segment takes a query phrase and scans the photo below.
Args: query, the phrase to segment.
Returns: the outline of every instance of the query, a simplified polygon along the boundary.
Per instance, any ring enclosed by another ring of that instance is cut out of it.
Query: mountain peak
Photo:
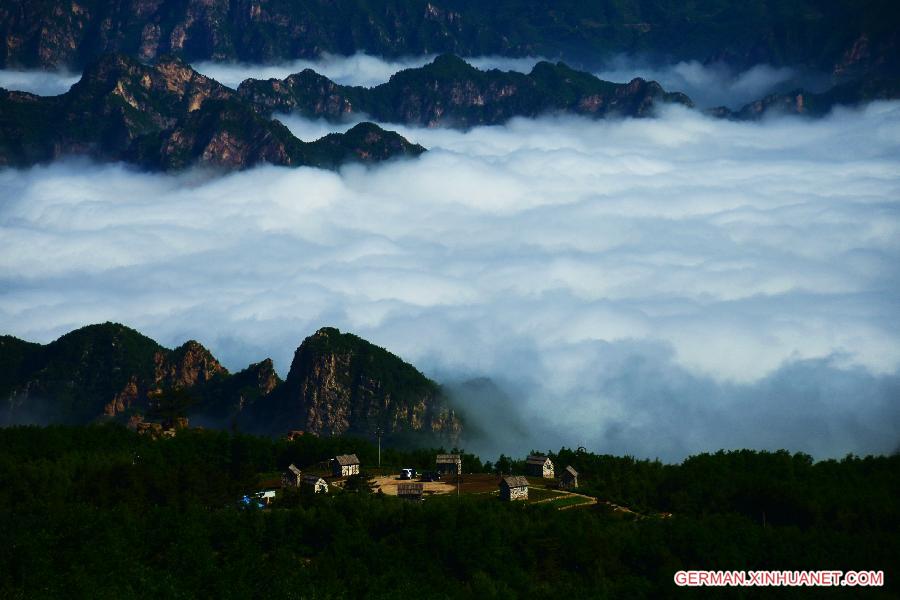
[[[455,439],[461,428],[459,420],[449,408],[437,384],[426,377],[413,366],[392,353],[353,334],[343,333],[335,327],[323,327],[305,339],[297,349],[284,385],[280,389],[280,414],[292,419],[290,427],[321,434],[335,435],[346,433],[369,436],[379,427],[388,434],[422,434],[437,435]]]
[[[376,427],[396,436],[436,436],[442,441],[456,441],[462,425],[438,385],[398,356],[359,337],[327,326],[307,337],[297,349],[287,379],[282,382],[268,358],[231,375],[202,343],[190,339],[171,351],[126,325],[108,322],[79,328],[46,345],[34,344],[11,337],[0,337],[0,424],[35,422],[83,424],[100,419],[134,422],[163,415],[189,416],[191,420],[212,427],[227,427],[235,424],[267,434],[279,434],[292,428],[325,435],[346,433],[369,436]]]
[[[91,63],[81,79],[66,93],[52,98],[0,92],[0,113],[10,118],[0,119],[0,165],[26,166],[68,154],[89,154],[98,160],[126,160],[154,169],[177,170],[200,164],[229,169],[243,169],[262,163],[290,166],[304,165],[335,169],[347,160],[373,162],[399,156],[415,156],[425,150],[390,132],[328,136],[324,141],[305,143],[295,137],[281,122],[270,118],[268,107],[193,70],[178,57],[165,56],[151,66],[121,54],[106,54]],[[278,79],[260,84],[283,85]],[[243,89],[255,83],[246,82]]]

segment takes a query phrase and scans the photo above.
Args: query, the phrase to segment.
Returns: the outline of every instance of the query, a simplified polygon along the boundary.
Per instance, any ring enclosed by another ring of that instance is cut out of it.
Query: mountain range
[[[300,343],[285,381],[279,378],[269,358],[231,374],[204,346],[193,340],[169,350],[137,331],[119,324],[107,323],[82,327],[44,346],[9,336],[0,337],[0,424],[51,423],[74,424],[113,421],[136,426],[144,422],[173,422],[184,416],[192,423],[217,428],[234,428],[259,434],[280,435],[292,430],[318,435],[357,435],[371,438],[378,428],[396,441],[419,439],[455,443],[463,430],[463,421],[440,386],[395,355],[356,336],[324,327]]]
[[[383,84],[369,88],[340,85],[309,69],[282,79],[244,80],[235,91],[201,74],[176,57],[162,57],[150,65],[123,54],[105,54],[87,67],[80,80],[66,93],[48,97],[0,89],[0,166],[28,166],[65,156],[82,155],[105,161],[124,161],[153,170],[177,170],[199,165],[231,170],[262,164],[336,168],[348,162],[370,163],[422,154],[427,149],[371,122],[359,123],[345,133],[333,133],[311,142],[300,141],[274,115],[290,113],[337,122],[362,115],[381,121],[415,126],[468,128],[473,126],[502,124],[512,118],[564,113],[593,117],[649,117],[663,104],[694,105],[686,94],[666,91],[656,82],[636,78],[626,84],[612,83],[560,63],[538,62],[529,73],[479,70],[455,55],[441,55],[422,67],[401,70]],[[734,111],[721,106],[707,113],[734,119],[756,119],[773,112],[822,116],[837,104],[853,105],[876,99],[900,98],[900,78],[876,78],[847,82],[818,95],[804,90],[768,96]]]
[[[717,107],[706,112],[711,115],[736,120],[757,120],[769,114],[783,114],[822,117],[838,106],[852,107],[879,100],[891,100],[900,98],[900,78],[877,78],[862,79],[840,84],[823,92],[815,93],[801,88],[785,93],[774,93],[749,103],[737,110],[731,110],[726,107]]]
[[[378,121],[430,127],[440,126],[465,127],[500,124],[514,117],[535,117],[543,114],[563,113],[602,117],[609,115],[640,117],[650,116],[660,103],[675,103],[692,107],[691,99],[681,93],[667,93],[658,83],[637,78],[626,85],[604,81],[589,73],[575,70],[562,63],[538,62],[529,74],[478,69],[456,56],[447,54],[422,67],[402,70],[391,77],[386,83],[370,88],[339,85],[310,69],[291,75],[284,79],[246,80],[238,88],[238,94],[255,104],[276,112],[295,112],[307,117],[339,120],[353,113],[366,115]]]
[[[152,169],[172,170],[199,164],[229,169],[249,167],[262,162],[287,166],[305,165],[332,168],[349,161],[372,162],[400,156],[417,156],[425,149],[371,123],[362,123],[344,134],[332,134],[310,143],[297,139],[281,122],[267,117],[232,90],[200,74],[177,58],[166,57],[149,66],[122,54],[105,55],[87,67],[81,79],[65,94],[49,97],[0,89],[0,165],[26,166],[67,155],[86,155],[99,160],[121,160]]]
[[[658,83],[636,79],[628,84],[610,83],[562,64],[538,63],[529,74],[478,70],[456,56],[442,55],[424,67],[400,71],[384,84],[371,88],[340,86],[309,69],[281,80],[246,80],[235,91],[199,73],[176,57],[164,57],[149,65],[122,54],[106,54],[88,66],[80,80],[62,95],[49,97],[0,89],[0,165],[26,166],[68,155],[86,155],[99,160],[124,161],[155,170],[175,170],[197,165],[239,170],[262,163],[288,166],[335,168],[349,161],[372,163],[399,157],[416,157],[426,149],[374,124],[363,122],[344,133],[333,133],[311,143],[299,140],[272,114],[290,112],[337,121],[361,113],[382,121],[427,126],[469,126],[501,123],[513,117],[561,112],[602,117],[609,115],[648,117],[660,103],[693,104],[685,94],[665,92]]]
[[[625,54],[659,62],[695,60],[705,63],[723,63],[740,70],[762,63],[811,69],[845,79],[877,75],[897,76],[900,68],[900,6],[891,0],[746,0],[742,2],[654,0],[602,0],[597,2],[524,0],[477,2],[470,0],[227,0],[8,0],[0,5],[0,29],[5,44],[0,48],[0,68],[83,68],[107,52],[121,52],[149,62],[170,53],[188,61],[207,60],[269,63],[298,58],[315,58],[327,53],[350,55],[358,51],[384,56],[406,56],[447,53],[462,55],[547,56],[594,68],[614,55]]]

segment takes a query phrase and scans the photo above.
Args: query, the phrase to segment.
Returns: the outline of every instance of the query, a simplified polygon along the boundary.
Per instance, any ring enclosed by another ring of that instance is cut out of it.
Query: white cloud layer
[[[823,120],[780,119],[751,124],[716,121],[675,107],[655,120],[593,121],[575,118],[511,121],[507,126],[458,131],[399,128],[401,133],[432,150],[420,159],[339,172],[265,167],[220,177],[197,172],[180,175],[141,174],[122,166],[71,162],[0,173],[0,331],[44,343],[84,323],[122,321],[171,346],[196,337],[234,370],[270,355],[283,375],[300,340],[322,325],[335,325],[385,346],[443,382],[485,374],[504,386],[533,432],[483,450],[512,452],[582,445],[598,451],[673,459],[719,447],[788,448],[820,456],[893,451],[900,438],[900,103],[879,103],[858,112],[840,111]],[[326,127],[285,116],[287,126],[309,140]]]
[[[44,96],[51,96],[63,94],[75,83],[80,79],[80,75],[66,72],[52,71],[30,71],[0,70],[0,88],[11,90],[24,91]]]
[[[657,81],[668,91],[679,91],[687,94],[701,109],[723,105],[735,109],[775,91],[788,91],[797,87],[805,87],[818,91],[828,86],[827,79],[786,67],[775,67],[765,64],[757,65],[745,71],[737,71],[723,64],[705,65],[697,61],[687,61],[666,65],[656,65],[625,55],[619,55],[594,74],[602,79],[617,82],[627,82],[636,77]]]

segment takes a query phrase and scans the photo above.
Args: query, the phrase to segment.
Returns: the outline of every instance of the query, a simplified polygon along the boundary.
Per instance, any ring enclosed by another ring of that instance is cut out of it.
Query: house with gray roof
[[[529,455],[525,461],[526,471],[527,474],[534,477],[540,477],[550,479],[554,479],[554,466],[550,458],[544,455]]]
[[[360,462],[355,454],[349,454],[347,455],[337,455],[332,462],[332,469],[334,477],[348,477],[352,475],[358,475],[360,472]]]
[[[528,481],[526,477],[522,476],[503,476],[499,484],[500,499],[505,501],[524,500],[528,500]]]
[[[282,487],[299,487],[301,482],[302,474],[301,470],[296,465],[292,463],[282,475]]]
[[[578,488],[578,472],[571,466],[567,466],[560,475],[558,485],[559,488],[569,490]]]
[[[323,478],[315,475],[307,475],[302,478],[302,484],[305,490],[315,493],[328,493],[328,484]]]

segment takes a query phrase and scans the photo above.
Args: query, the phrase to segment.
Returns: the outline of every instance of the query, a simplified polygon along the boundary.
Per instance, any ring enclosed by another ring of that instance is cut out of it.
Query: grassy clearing
[[[544,488],[537,488],[529,487],[529,495],[528,502],[531,503],[538,502],[546,500],[550,500],[559,496],[561,493],[557,491]]]

